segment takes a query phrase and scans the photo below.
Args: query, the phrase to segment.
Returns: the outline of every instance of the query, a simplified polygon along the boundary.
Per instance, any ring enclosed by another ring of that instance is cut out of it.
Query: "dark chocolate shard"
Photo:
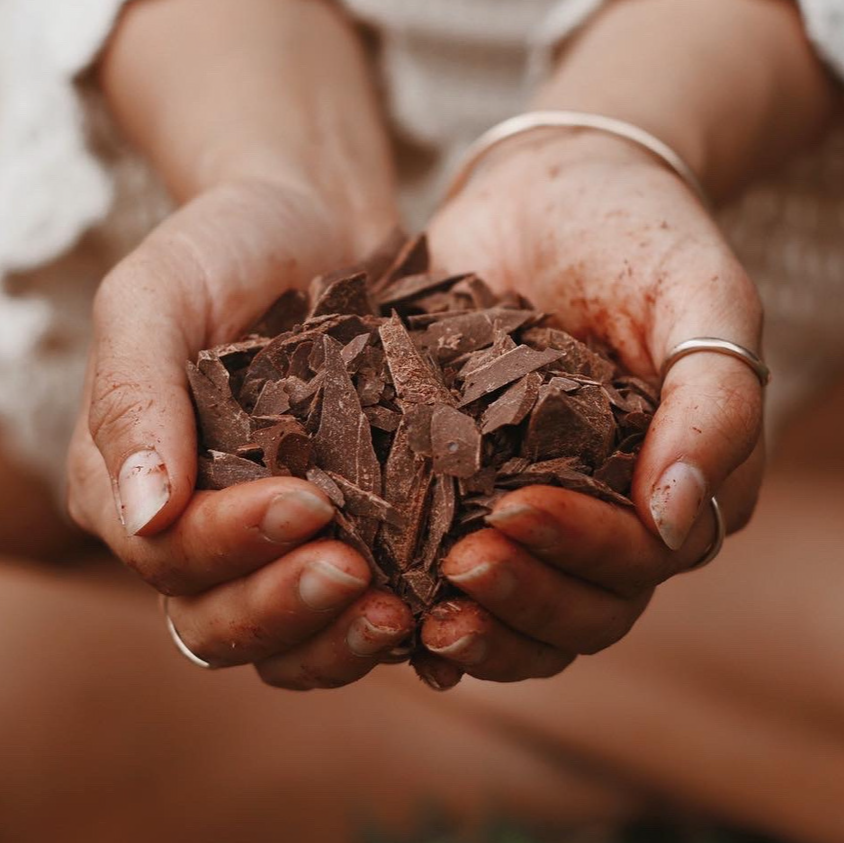
[[[360,522],[338,510],[335,514],[335,522],[337,530],[337,537],[360,553],[367,561],[373,573],[374,584],[381,587],[389,586],[390,582],[389,574],[381,566],[377,557],[373,554],[371,541],[363,536],[359,531]]]
[[[593,474],[594,478],[606,484],[614,490],[624,495],[628,495],[630,491],[636,462],[636,455],[618,450],[612,454]]]
[[[426,457],[434,457],[431,435],[432,419],[434,411],[434,406],[426,404],[416,404],[409,407],[404,414],[407,431],[408,442],[411,449],[418,455]]]
[[[532,311],[521,311],[492,308],[484,311],[472,311],[434,322],[419,337],[420,346],[432,352],[442,361],[452,360],[468,352],[473,352],[491,345],[499,332],[511,333],[523,325],[532,315]]]
[[[406,425],[402,423],[396,432],[384,469],[383,497],[398,511],[404,514],[407,520],[407,527],[400,528],[385,523],[379,532],[376,548],[388,560],[390,569],[397,574],[410,568],[415,558],[417,546],[426,520],[426,505],[429,489],[433,478],[429,459],[415,454],[410,447]]]
[[[187,374],[193,395],[198,417],[201,438],[205,449],[233,453],[238,447],[249,443],[252,431],[252,424],[248,416],[232,396],[229,387],[229,374],[218,358],[214,366],[209,358],[200,361],[203,365],[204,371],[192,363],[187,363]]]
[[[350,275],[344,276],[332,281],[318,296],[308,318],[324,315],[331,315],[339,313],[348,314],[356,314],[361,316],[374,315],[375,311],[369,298],[366,274],[361,271]]]
[[[370,491],[361,488],[350,482],[341,475],[327,472],[328,477],[336,484],[344,498],[346,511],[361,518],[369,518],[386,522],[397,527],[403,527],[406,522],[405,517],[389,503],[379,496]]]
[[[359,334],[347,343],[341,351],[341,357],[346,368],[350,373],[355,372],[360,362],[365,359],[364,351],[367,347],[370,340],[370,335],[366,334]],[[324,363],[324,357],[322,362]]]
[[[221,490],[240,483],[249,482],[271,476],[270,471],[262,465],[235,455],[210,449],[208,457],[200,456],[198,462],[197,488],[211,490]]]
[[[525,345],[520,345],[481,367],[472,371],[467,375],[463,394],[458,406],[462,407],[515,381],[530,373],[550,364],[561,358],[564,352],[550,348],[542,351],[538,351]]]
[[[317,466],[313,466],[306,471],[306,479],[326,494],[326,495],[336,507],[341,508],[345,507],[345,498],[337,483],[324,471]]]
[[[439,405],[434,408],[431,420],[431,446],[433,454],[433,469],[436,474],[444,474],[454,477],[467,478],[476,474],[481,469],[481,435],[474,420],[454,407],[447,405]]]
[[[388,408],[380,406],[364,406],[363,411],[369,422],[372,427],[385,432],[392,432],[397,429],[402,417],[401,413],[393,411]]]
[[[543,378],[538,372],[531,372],[512,385],[484,411],[481,422],[481,429],[483,434],[488,434],[504,426],[520,424],[532,410],[538,397]]]
[[[585,385],[577,393],[570,394],[550,383],[541,387],[536,404],[531,414],[522,448],[523,455],[536,462],[554,457],[572,457],[579,458],[592,467],[602,464],[612,451],[616,433],[616,427],[607,396],[600,387]]]
[[[273,426],[256,430],[253,434],[253,441],[262,449],[264,462],[272,474],[278,476],[291,475],[304,478],[311,462],[313,444],[305,429],[299,421],[292,416],[284,416]]]
[[[331,408],[330,412],[323,412],[318,431],[313,437],[318,465],[325,470],[342,476],[361,489],[379,494],[381,490],[381,468],[373,447],[369,422],[365,416],[356,390],[342,360],[340,344],[328,336],[324,338],[325,360],[323,394],[324,406]]]
[[[253,415],[262,417],[284,415],[290,408],[290,397],[286,391],[282,381],[267,381],[263,387],[253,410]]]
[[[538,349],[552,348],[562,351],[562,360],[565,372],[582,374],[599,381],[611,380],[616,369],[612,362],[590,350],[586,345],[562,330],[551,327],[533,327],[524,331],[522,335],[523,341]]]
[[[428,524],[418,564],[420,568],[433,573],[436,581],[436,567],[444,554],[446,541],[450,533],[456,514],[457,499],[454,479],[448,476],[438,475],[434,480],[431,496]]]
[[[391,284],[380,292],[377,297],[378,304],[389,309],[393,305],[420,297],[428,293],[445,289],[454,285],[467,276],[447,273],[432,274],[428,273],[417,274],[405,276]]]
[[[380,294],[389,285],[402,277],[427,272],[429,264],[429,254],[426,234],[422,233],[406,242],[402,247],[387,270],[379,277],[371,277],[371,288],[376,295]]]
[[[417,349],[407,330],[397,315],[393,315],[390,319],[384,322],[379,330],[387,362],[399,400],[403,405],[424,404],[454,404],[454,398],[442,382],[431,362],[425,359]]]

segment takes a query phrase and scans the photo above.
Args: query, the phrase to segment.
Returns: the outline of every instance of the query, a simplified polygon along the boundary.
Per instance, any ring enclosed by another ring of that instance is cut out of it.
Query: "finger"
[[[301,547],[244,578],[222,585],[196,597],[174,598],[169,601],[169,615],[183,642],[196,655],[216,666],[229,666],[253,662],[293,648],[331,624],[344,609],[363,594],[371,578],[367,562],[349,546],[336,541],[319,541]]]
[[[748,365],[732,357],[712,352],[696,352],[677,361],[667,374],[662,389],[662,399],[641,452],[634,481],[633,496],[642,517],[672,550],[682,546],[708,498],[717,492],[726,478],[748,459],[760,439],[762,427],[762,388],[756,374]],[[696,337],[717,337],[730,340],[758,353],[761,327],[761,309],[756,291],[739,266],[730,264],[706,284],[666,283],[654,308],[653,357],[658,366],[679,342]]]
[[[576,578],[564,574],[532,556],[521,546],[496,530],[486,529],[470,534],[454,546],[442,564],[442,573],[455,585],[510,628],[528,637],[569,653],[593,654],[611,645],[627,634],[648,603],[652,591],[626,599]]]
[[[504,682],[512,682],[532,678],[546,678],[557,674],[574,661],[575,656],[521,635],[509,629],[472,601],[459,599],[437,604],[423,623],[421,635],[424,646],[439,657],[455,663],[468,674],[480,679]]]
[[[179,520],[169,529],[149,538],[128,536],[114,517],[111,492],[101,457],[85,432],[77,433],[69,466],[69,484],[72,490],[71,511],[77,523],[100,536],[123,561],[160,592],[172,595],[193,594],[248,573],[313,537],[331,522],[335,512],[325,494],[305,481],[290,477],[269,478],[237,485],[221,491],[195,493]]]
[[[632,509],[619,507],[573,491],[547,486],[530,486],[512,492],[500,499],[486,520],[490,525],[527,549],[531,555],[566,573],[611,591],[622,597],[635,598],[672,576],[693,567],[711,545],[715,531],[711,507],[705,507],[697,518],[687,541],[679,551],[672,551],[647,528]],[[724,509],[728,519],[739,493],[727,500]]]
[[[414,623],[412,613],[396,596],[372,590],[346,611],[335,623],[295,650],[257,662],[256,668],[262,680],[271,686],[296,690],[340,687],[362,678],[381,662],[381,658],[410,634]]]

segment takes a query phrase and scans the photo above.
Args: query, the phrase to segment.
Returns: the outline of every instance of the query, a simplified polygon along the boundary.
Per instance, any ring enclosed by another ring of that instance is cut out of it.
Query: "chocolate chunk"
[[[563,357],[563,352],[550,348],[540,352],[525,345],[520,345],[483,366],[474,370],[467,376],[463,394],[458,406],[462,407],[510,383]]]
[[[313,444],[304,427],[292,416],[284,416],[273,426],[257,430],[253,434],[253,440],[262,449],[264,463],[273,475],[282,476],[291,475],[304,478],[310,464]]]
[[[324,339],[325,360],[323,404],[331,408],[331,412],[323,412],[319,428],[314,438],[314,443],[319,466],[326,470],[342,476],[360,488],[378,494],[381,490],[381,468],[373,447],[369,423],[363,412],[358,395],[341,357],[341,345],[327,335]]]
[[[211,490],[221,490],[240,483],[249,482],[271,476],[270,471],[262,465],[232,454],[211,450],[208,457],[200,456],[198,462],[197,488]]]
[[[231,395],[229,387],[229,374],[219,360],[207,356],[199,359],[202,370],[198,366],[191,363],[187,363],[187,374],[196,407],[202,441],[206,449],[232,453],[240,446],[249,443],[252,431],[252,424],[249,417]]]
[[[593,474],[595,479],[604,483],[614,490],[624,495],[628,495],[631,487],[636,460],[636,455],[619,450],[612,454]]]
[[[536,402],[542,382],[542,375],[536,372],[532,372],[522,378],[510,387],[485,410],[481,422],[483,434],[487,434],[507,425],[519,425],[531,411]]]
[[[378,495],[357,486],[338,474],[328,472],[327,476],[333,481],[342,494],[345,502],[345,509],[353,515],[363,518],[370,518],[385,522],[398,527],[402,527],[406,524],[404,516],[390,504]]]
[[[414,344],[408,332],[397,315],[382,324],[379,330],[387,362],[399,400],[405,405],[422,404],[453,404],[454,400],[429,361],[424,359]]]
[[[372,427],[387,432],[392,432],[396,430],[400,422],[402,415],[385,407],[379,406],[364,406],[363,411]]]
[[[391,265],[382,276],[371,278],[371,288],[377,295],[386,287],[397,280],[406,276],[423,273],[428,270],[429,260],[429,254],[426,234],[421,234],[414,238],[407,241],[400,250]]]
[[[417,298],[428,293],[452,286],[467,276],[444,273],[434,274],[421,273],[405,276],[388,286],[378,295],[377,299],[380,306],[388,308],[401,302]]]
[[[406,425],[402,423],[396,432],[390,452],[384,467],[384,480],[383,497],[398,511],[404,514],[408,523],[403,529],[386,523],[379,533],[377,549],[386,558],[390,570],[397,573],[407,570],[412,566],[420,536],[425,526],[428,491],[433,479],[430,460],[414,453],[410,447]]]
[[[601,464],[611,453],[616,434],[616,428],[607,396],[600,387],[585,386],[572,395],[551,383],[540,388],[536,405],[532,411],[522,449],[524,455],[535,462],[557,456],[576,457],[593,467]]]
[[[345,498],[338,484],[323,470],[315,466],[313,466],[306,471],[306,479],[323,491],[336,507],[341,508],[345,507]]]
[[[433,469],[435,473],[464,478],[474,476],[481,469],[481,436],[475,422],[471,417],[448,405],[439,405],[434,408],[431,420],[431,446],[433,454]]]
[[[533,327],[522,333],[523,341],[538,349],[552,348],[564,352],[561,356],[566,372],[582,374],[600,381],[610,380],[615,372],[615,367],[613,363],[590,350],[587,346],[562,330],[549,327]]]
[[[361,272],[350,275],[345,275],[332,281],[320,293],[315,302],[309,318],[325,315],[344,314],[356,314],[362,316],[370,315],[375,313],[369,298],[366,274]]]
[[[290,407],[290,397],[286,391],[284,385],[281,381],[266,381],[259,395],[253,411],[253,416],[274,416],[286,414]]]

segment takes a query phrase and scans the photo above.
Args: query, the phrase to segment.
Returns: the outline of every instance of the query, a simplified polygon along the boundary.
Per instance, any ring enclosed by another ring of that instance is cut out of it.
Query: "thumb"
[[[109,472],[118,515],[128,535],[156,533],[170,525],[182,511],[191,497],[196,473],[196,438],[193,408],[187,390],[184,365],[192,349],[198,347],[201,337],[187,337],[184,326],[202,330],[201,310],[182,301],[176,283],[166,283],[177,267],[156,268],[143,246],[102,282],[93,306],[95,328],[90,382],[89,430]]]
[[[672,550],[681,548],[710,496],[715,495],[727,479],[748,460],[761,439],[763,410],[762,387],[756,374],[746,362],[717,352],[699,351],[677,360],[667,373],[662,388],[662,400],[649,431],[639,459],[633,490],[638,511]],[[655,306],[653,357],[658,366],[678,343],[697,337],[715,337],[732,341],[758,354],[761,331],[761,307],[754,287],[737,264],[699,288],[691,284],[670,286]],[[743,524],[748,507],[736,501],[735,512],[724,512],[728,528]],[[754,499],[762,473],[756,469],[751,483],[740,484],[750,499]]]

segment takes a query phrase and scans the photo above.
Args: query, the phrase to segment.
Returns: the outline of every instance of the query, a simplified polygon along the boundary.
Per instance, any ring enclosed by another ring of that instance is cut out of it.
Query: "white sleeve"
[[[800,0],[800,5],[807,33],[821,56],[838,75],[844,78],[844,0]]]
[[[109,34],[124,0],[0,0],[0,277],[43,264],[67,251],[88,228],[106,217],[113,198],[111,179],[87,146],[85,116],[76,79],[95,58]]]

